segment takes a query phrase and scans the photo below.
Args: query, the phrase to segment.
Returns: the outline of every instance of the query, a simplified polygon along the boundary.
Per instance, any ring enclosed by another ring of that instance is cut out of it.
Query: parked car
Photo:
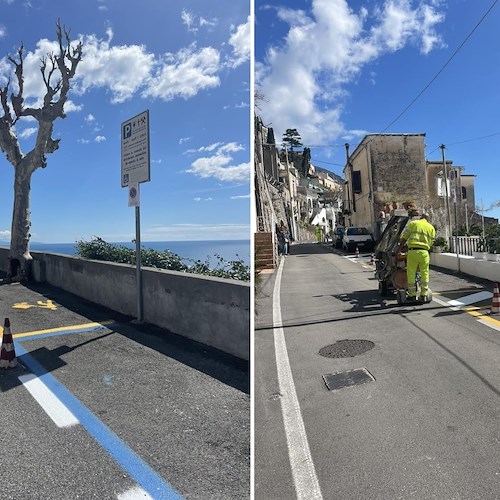
[[[333,246],[335,246],[335,248],[340,249],[343,247],[342,241],[345,230],[345,227],[341,226],[338,226],[335,230],[334,235]]]
[[[342,247],[345,251],[352,252],[358,247],[360,251],[363,250],[373,250],[375,242],[373,237],[371,233],[364,227],[347,227],[344,233],[342,240]]]

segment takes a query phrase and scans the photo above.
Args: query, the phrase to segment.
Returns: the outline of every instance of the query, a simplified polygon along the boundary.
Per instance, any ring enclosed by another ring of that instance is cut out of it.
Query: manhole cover
[[[334,373],[334,374],[323,375],[323,378],[328,389],[331,391],[362,384],[376,380],[366,368],[359,369],[343,372]]]
[[[374,343],[366,340],[346,340],[339,340],[335,343],[324,347],[320,349],[319,354],[325,357],[332,358],[336,358],[353,357],[364,353],[370,350],[374,347]]]

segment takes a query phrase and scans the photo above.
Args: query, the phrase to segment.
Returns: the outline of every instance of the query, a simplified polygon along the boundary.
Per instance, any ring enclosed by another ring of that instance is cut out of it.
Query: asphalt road
[[[430,305],[398,306],[395,300],[380,297],[369,255],[359,257],[347,256],[326,245],[305,244],[292,246],[292,255],[286,257],[281,272],[261,277],[256,298],[255,345],[255,500],[306,498],[342,499],[496,499],[500,497],[500,465],[498,460],[500,443],[500,316],[490,316],[491,283],[432,269],[431,284],[435,299]],[[319,355],[320,349],[346,339],[372,342],[372,349],[352,357],[330,358]],[[374,378],[365,383],[332,390],[327,389],[323,376],[365,368]],[[280,285],[280,308],[273,307],[273,291],[278,281]],[[276,323],[277,313],[281,315],[282,325]]]
[[[0,370],[0,410],[2,429],[0,433],[2,499],[108,499],[159,498],[219,499],[250,498],[250,407],[248,366],[220,352],[148,325],[135,325],[127,318],[50,287],[28,288],[19,284],[0,286],[0,320],[9,317],[19,366],[11,370]],[[28,388],[37,388],[40,381],[57,397],[47,399],[38,392],[36,400]],[[62,419],[67,409],[77,422],[65,421],[60,428],[50,415],[52,411]],[[58,400],[66,410],[57,409]]]

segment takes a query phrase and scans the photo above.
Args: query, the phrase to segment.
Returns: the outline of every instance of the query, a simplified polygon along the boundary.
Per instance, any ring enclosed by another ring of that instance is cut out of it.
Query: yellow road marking
[[[476,306],[474,306],[470,307],[464,308],[464,311],[471,315],[487,322],[491,324],[496,326],[500,326],[500,320],[494,318],[487,314],[486,314],[479,312],[482,309],[488,309],[485,307],[481,308]]]
[[[115,322],[112,320],[105,320],[107,321],[89,323],[78,325],[69,326],[35,331],[13,334],[13,338],[20,338],[24,337],[40,335],[48,333],[52,333],[64,331],[76,331],[82,329],[91,328],[95,327],[109,325]],[[0,326],[0,333],[3,333],[3,327]]]
[[[46,302],[41,301],[37,301],[37,305],[32,305],[27,302],[23,302],[14,304],[12,307],[15,309],[22,309],[39,308],[43,308],[53,310],[57,310],[57,306],[49,299],[48,298]]]

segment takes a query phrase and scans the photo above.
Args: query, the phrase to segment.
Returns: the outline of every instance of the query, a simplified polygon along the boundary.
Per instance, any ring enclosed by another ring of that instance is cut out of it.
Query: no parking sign
[[[131,207],[139,207],[140,205],[140,192],[139,183],[132,183],[134,184],[129,184],[128,189],[129,196],[128,197],[128,206]]]

